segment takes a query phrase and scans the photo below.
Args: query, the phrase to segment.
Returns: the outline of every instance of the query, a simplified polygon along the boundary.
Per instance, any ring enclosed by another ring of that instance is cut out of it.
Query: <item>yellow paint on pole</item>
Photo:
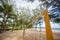
[[[46,30],[46,39],[49,40],[53,40],[53,36],[50,24],[50,22],[48,14],[48,9],[46,9],[44,13],[44,18]]]

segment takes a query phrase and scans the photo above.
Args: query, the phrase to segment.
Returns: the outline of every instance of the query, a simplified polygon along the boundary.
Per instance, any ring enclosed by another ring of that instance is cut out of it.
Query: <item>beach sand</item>
[[[14,30],[13,32],[9,31],[2,33],[0,33],[0,40],[46,40],[46,31],[40,31],[32,29],[26,29],[25,32],[24,38],[23,35],[23,30]],[[54,40],[60,40],[60,31],[53,31],[53,34]]]

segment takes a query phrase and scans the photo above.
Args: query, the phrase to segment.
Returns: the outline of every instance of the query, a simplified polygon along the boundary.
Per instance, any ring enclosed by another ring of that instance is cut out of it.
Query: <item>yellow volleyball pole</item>
[[[42,16],[44,16],[45,25],[46,29],[46,39],[49,40],[53,40],[53,36],[51,28],[50,22],[48,14],[48,9],[47,9],[43,11],[42,14],[37,15],[32,21],[32,22],[27,25],[30,26],[31,25],[36,21]]]
[[[46,39],[49,40],[53,40],[53,36],[51,28],[50,22],[48,14],[48,9],[46,9],[44,13],[44,18],[46,30]]]

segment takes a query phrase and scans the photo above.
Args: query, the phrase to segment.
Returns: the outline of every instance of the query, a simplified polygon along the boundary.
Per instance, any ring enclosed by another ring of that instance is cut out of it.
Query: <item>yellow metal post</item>
[[[44,17],[45,24],[46,30],[46,39],[49,40],[53,40],[53,36],[51,28],[50,22],[48,14],[48,10],[47,9],[43,11],[42,14],[37,15],[32,21],[32,22],[27,25],[30,26],[31,25],[43,15]]]
[[[46,39],[49,40],[53,40],[53,36],[50,24],[50,22],[48,14],[48,10],[46,9],[44,13],[44,18],[46,30]]]

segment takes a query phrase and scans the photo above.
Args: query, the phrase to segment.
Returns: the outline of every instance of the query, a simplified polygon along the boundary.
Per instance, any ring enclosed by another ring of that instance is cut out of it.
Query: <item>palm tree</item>
[[[6,25],[8,18],[12,18],[16,15],[13,13],[13,8],[11,4],[9,4],[9,0],[0,0],[0,5],[1,3],[0,7],[0,11],[2,15],[3,13],[2,17],[3,15],[2,19],[3,17],[3,24],[2,22],[3,28],[3,29],[8,26]]]
[[[48,1],[44,0],[40,0],[42,1],[46,1],[44,3],[46,4],[44,5],[48,5],[46,7],[48,8],[52,6],[52,10],[49,11],[49,16],[52,22],[58,23],[60,26],[60,0],[51,0],[50,1],[52,2],[48,2],[49,0],[48,0]]]
[[[50,11],[49,12],[50,14],[49,15],[52,20],[51,21],[59,24],[60,26],[60,0],[54,0],[50,3],[53,9]]]

